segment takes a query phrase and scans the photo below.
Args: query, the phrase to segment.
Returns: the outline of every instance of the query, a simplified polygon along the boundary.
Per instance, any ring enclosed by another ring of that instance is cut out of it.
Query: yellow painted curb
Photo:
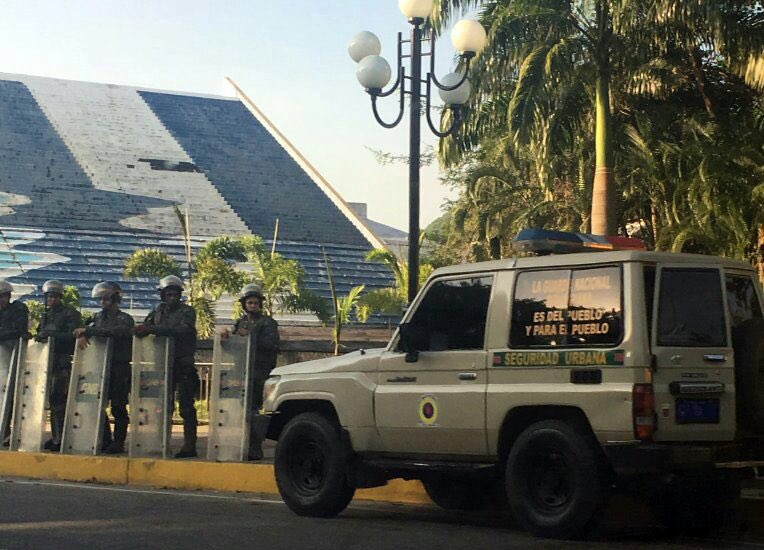
[[[69,481],[132,485],[189,490],[205,490],[278,494],[272,465],[266,464],[231,463],[150,459],[64,455],[48,453],[7,452],[0,452],[0,476],[6,476]],[[408,504],[427,504],[431,502],[424,491],[420,482],[393,479],[386,486],[369,489],[358,489],[355,499]]]
[[[48,479],[74,481],[87,481],[118,484],[128,484],[128,465],[125,459],[106,457],[80,456],[45,453],[7,452],[0,452],[0,475],[41,479]]]
[[[272,466],[259,464],[224,463],[193,461],[137,459],[128,459],[128,484],[183,489],[263,493],[278,493]]]

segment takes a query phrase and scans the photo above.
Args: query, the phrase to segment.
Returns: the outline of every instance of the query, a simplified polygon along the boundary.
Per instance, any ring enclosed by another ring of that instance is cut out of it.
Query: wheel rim
[[[532,500],[539,509],[551,513],[559,512],[570,503],[574,493],[574,482],[575,470],[565,456],[556,449],[549,446],[544,446],[528,454],[526,462],[527,482],[528,493]]]
[[[320,446],[316,441],[309,440],[303,442],[295,449],[290,454],[288,461],[288,467],[291,479],[297,491],[304,496],[308,496],[313,495],[320,491],[326,478],[326,462],[324,453]]]

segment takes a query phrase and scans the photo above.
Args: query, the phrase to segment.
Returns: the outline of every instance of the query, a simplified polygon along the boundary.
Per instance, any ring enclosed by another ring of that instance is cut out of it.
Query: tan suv
[[[292,510],[301,515],[334,516],[344,509],[358,487],[378,486],[393,478],[421,479],[433,502],[446,508],[470,509],[505,500],[522,524],[537,535],[564,538],[581,536],[595,523],[612,490],[637,490],[649,498],[659,519],[673,527],[710,527],[739,498],[738,469],[754,467],[764,456],[764,349],[761,289],[751,266],[743,262],[697,255],[630,251],[570,254],[460,265],[437,270],[420,292],[388,347],[277,368],[265,386],[265,410],[272,415],[268,436],[277,440],[275,471],[281,495]]]

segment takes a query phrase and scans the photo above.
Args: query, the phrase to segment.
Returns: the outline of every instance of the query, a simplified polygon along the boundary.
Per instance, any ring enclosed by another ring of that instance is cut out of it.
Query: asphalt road
[[[508,518],[494,515],[468,515],[445,512],[436,509],[369,503],[355,503],[338,518],[325,520],[296,517],[275,497],[143,489],[85,484],[0,479],[0,549],[86,548],[91,549],[179,548],[326,549],[410,549],[549,548],[673,548],[764,547],[764,543],[727,540],[675,539],[648,520],[638,519],[627,525],[623,521],[607,519],[590,541],[583,543],[563,543],[536,539],[512,527]]]

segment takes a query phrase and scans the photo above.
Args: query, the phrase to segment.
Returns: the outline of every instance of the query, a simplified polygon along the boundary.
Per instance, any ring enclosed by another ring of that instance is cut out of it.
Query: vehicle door
[[[426,288],[405,323],[407,345],[417,353],[405,354],[399,340],[381,357],[378,385],[375,392],[375,418],[383,449],[409,455],[486,455],[485,405],[487,354],[485,347],[486,323],[494,275],[478,275],[436,279]]]
[[[759,435],[764,433],[764,397],[762,393],[762,384],[764,380],[764,357],[761,353],[764,336],[764,317],[762,313],[760,290],[754,271],[725,269],[725,286],[730,327],[734,352],[735,380],[735,403],[738,435]]]
[[[657,269],[645,266],[645,286],[647,295],[654,294],[653,312],[650,318],[652,347],[655,363],[653,379],[656,412],[658,420],[654,439],[660,441],[722,441],[735,439],[734,359],[731,337],[728,329],[724,274],[721,267],[660,264]]]

